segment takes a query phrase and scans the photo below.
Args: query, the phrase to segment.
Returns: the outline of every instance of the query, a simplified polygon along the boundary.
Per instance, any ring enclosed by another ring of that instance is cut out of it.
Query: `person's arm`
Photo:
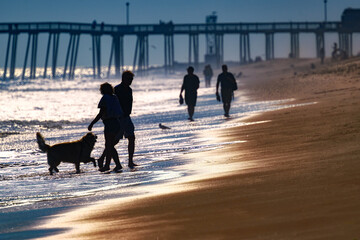
[[[180,93],[181,96],[184,89],[184,86],[182,85]]]
[[[185,88],[184,89],[185,81],[185,76],[183,82],[183,83],[181,87],[180,96],[182,96],[182,92],[183,92]]]
[[[216,86],[216,97],[217,101],[221,101],[220,96],[218,91],[219,87],[220,79],[218,75]]]
[[[230,73],[233,80],[234,87],[233,90],[234,91],[238,89],[237,83],[235,77],[232,73]]]
[[[104,109],[102,108],[100,108],[99,112],[92,122],[89,124],[88,129],[90,131],[91,131],[94,124],[98,122],[101,118],[102,114],[103,116]]]

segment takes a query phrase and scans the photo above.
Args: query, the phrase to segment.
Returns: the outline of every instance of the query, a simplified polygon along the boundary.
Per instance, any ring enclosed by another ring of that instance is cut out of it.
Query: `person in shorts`
[[[130,116],[132,111],[133,99],[132,88],[130,87],[134,78],[134,74],[130,71],[124,71],[122,75],[122,81],[119,85],[115,86],[115,94],[118,98],[124,113],[124,117],[122,119],[123,133],[120,133],[120,139],[124,137],[128,139],[128,167],[133,168],[138,165],[134,163],[133,159],[135,148],[135,136],[134,132],[135,128]]]

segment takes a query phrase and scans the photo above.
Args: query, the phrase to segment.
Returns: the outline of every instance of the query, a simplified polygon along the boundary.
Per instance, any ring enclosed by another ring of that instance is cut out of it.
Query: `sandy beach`
[[[251,101],[261,101],[285,99],[292,99],[291,104],[300,104],[295,107],[264,113],[245,119],[234,119],[230,121],[244,121],[243,126],[223,131],[214,131],[205,134],[214,136],[214,141],[239,141],[216,150],[199,153],[187,154],[193,161],[194,169],[201,169],[203,173],[196,178],[184,179],[177,183],[154,187],[153,191],[148,189],[151,194],[124,199],[110,200],[66,213],[50,221],[47,225],[39,228],[57,228],[65,230],[62,234],[48,237],[50,239],[277,239],[360,239],[360,147],[360,59],[354,59],[338,62],[327,61],[323,66],[317,59],[293,60],[283,59],[267,62],[261,62],[229,69],[233,73],[242,72],[242,76],[237,79],[239,87]]]

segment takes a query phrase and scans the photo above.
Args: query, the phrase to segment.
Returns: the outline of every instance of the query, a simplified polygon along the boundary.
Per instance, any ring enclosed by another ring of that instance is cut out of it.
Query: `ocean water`
[[[39,150],[36,141],[35,133],[40,131],[50,145],[67,141],[77,140],[87,133],[87,126],[98,112],[97,104],[101,97],[99,90],[100,84],[107,81],[114,85],[119,83],[121,79],[93,79],[90,69],[78,69],[75,80],[59,79],[9,80],[0,82],[0,100],[1,104],[0,131],[0,212],[18,211],[22,209],[58,207],[74,204],[79,198],[82,202],[129,195],[133,186],[170,181],[192,174],[191,169],[179,170],[176,166],[188,164],[186,153],[219,148],[232,142],[210,143],[203,138],[198,137],[200,133],[211,133],[211,129],[222,129],[241,125],[240,119],[251,114],[280,108],[279,104],[285,101],[259,102],[249,102],[241,90],[241,79],[238,79],[239,89],[235,94],[235,99],[231,108],[231,120],[226,120],[223,116],[222,104],[216,101],[214,78],[212,88],[205,88],[203,78],[198,93],[198,99],[193,122],[188,122],[186,105],[179,105],[178,100],[183,73],[179,73],[169,76],[151,75],[144,77],[135,77],[133,84],[134,103],[132,117],[136,132],[136,145],[134,161],[140,166],[133,170],[127,169],[127,140],[123,140],[116,146],[124,169],[121,173],[102,174],[90,163],[81,165],[81,173],[76,175],[74,165],[69,163],[60,163],[59,168],[60,172],[49,176],[46,155]],[[104,149],[103,125],[100,120],[92,130],[99,137],[91,156],[98,158]],[[159,129],[159,122],[171,128],[167,130]],[[110,194],[113,190],[117,190],[117,194]]]

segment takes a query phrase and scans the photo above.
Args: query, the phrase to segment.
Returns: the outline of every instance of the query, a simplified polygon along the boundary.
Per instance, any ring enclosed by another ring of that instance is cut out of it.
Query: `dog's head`
[[[97,138],[97,136],[91,132],[87,133],[84,137],[83,135],[82,141],[86,142],[90,147],[91,145],[91,148],[93,148],[96,142]]]
[[[86,143],[86,145],[88,145],[91,149],[91,150],[93,149],[97,139],[97,136],[91,132],[88,133],[84,136],[83,137],[81,140],[81,141]],[[89,159],[84,161],[84,163],[92,162],[95,168],[96,166],[96,162],[94,158],[89,158]]]

